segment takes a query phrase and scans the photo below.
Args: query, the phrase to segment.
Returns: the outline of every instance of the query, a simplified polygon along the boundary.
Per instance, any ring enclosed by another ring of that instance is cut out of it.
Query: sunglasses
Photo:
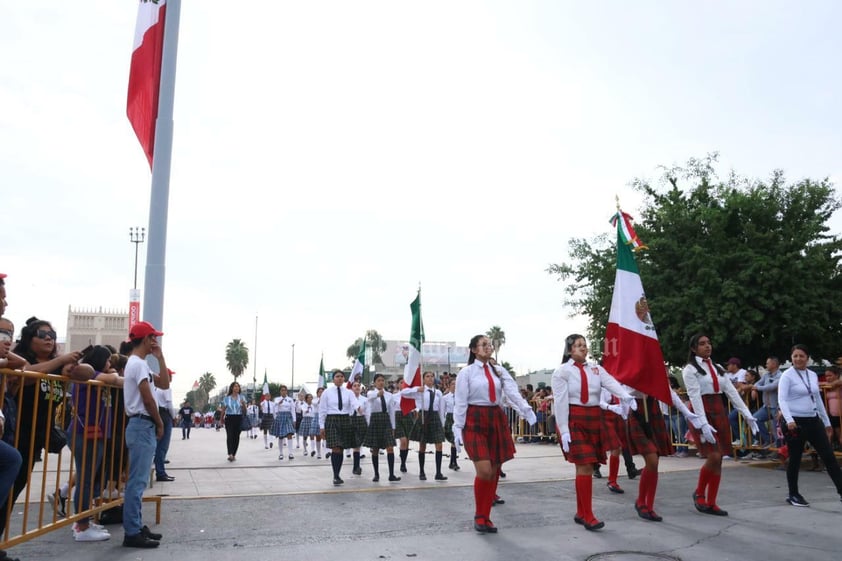
[[[54,341],[56,340],[57,333],[53,330],[47,330],[39,329],[34,336],[40,339],[47,339],[48,337]]]
[[[14,337],[13,333],[11,331],[3,329],[0,329],[0,343],[11,342],[13,341]]]

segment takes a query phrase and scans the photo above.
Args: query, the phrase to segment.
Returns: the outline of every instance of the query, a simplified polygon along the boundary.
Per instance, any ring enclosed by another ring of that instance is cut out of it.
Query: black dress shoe
[[[506,473],[501,470],[500,472],[499,470],[499,477],[501,478],[505,478],[507,477]]]
[[[655,512],[642,505],[635,504],[635,508],[638,514],[638,516],[644,519],[652,521],[659,522],[663,520],[663,518],[655,513]]]
[[[491,521],[490,519],[486,519],[486,525],[485,523],[487,533],[498,533],[498,529],[496,527]]]
[[[161,482],[170,482],[175,480],[175,477],[167,474],[163,474],[165,475],[160,475],[156,476],[156,481]]]
[[[333,484],[335,485],[339,485],[344,484],[344,480],[340,479],[342,478],[335,477],[333,480]]]
[[[474,528],[477,532],[482,533],[487,533],[488,531],[486,526],[482,517],[475,517],[474,522]]]
[[[147,548],[154,548],[159,546],[161,542],[149,538],[140,533],[132,536],[124,536],[123,545],[124,547]]]
[[[728,516],[728,512],[722,509],[715,505],[709,505],[704,513],[719,516]]]
[[[407,469],[405,465],[401,465],[400,468],[400,472],[405,473],[407,473]]]
[[[600,479],[603,477],[599,468],[598,467],[594,469],[593,473],[593,477],[599,479]]]
[[[629,466],[631,467],[627,467],[627,475],[630,480],[632,480],[636,478],[641,472],[641,470],[637,468],[633,465]]]
[[[375,475],[372,479],[372,482],[379,482],[380,478],[379,479],[379,475]]]
[[[611,492],[619,494],[623,494],[624,490],[616,483],[608,482],[607,486]]]
[[[435,476],[435,480],[440,481],[444,481],[448,479],[446,475],[445,477],[442,473],[437,473]]]
[[[352,471],[353,474],[356,475],[361,475],[362,471],[361,468],[354,468]]]
[[[584,519],[578,516],[579,515],[574,515],[574,517],[573,519],[575,523],[580,525],[584,525],[585,523]]]
[[[141,534],[147,538],[159,541],[163,538],[162,534],[150,532],[152,531],[147,527],[149,526],[144,525],[141,530]]]
[[[419,474],[419,479],[423,481],[427,480],[426,474],[422,472],[422,473]]]
[[[589,523],[585,522],[584,526],[586,530],[593,531],[601,529],[605,526],[604,522],[597,520],[593,521],[595,522],[589,524]]]
[[[499,495],[495,495],[493,502],[493,505],[500,505],[505,504],[505,500],[500,497]]]
[[[390,475],[389,477],[389,481],[392,482],[396,482],[401,480],[401,477]]]
[[[696,510],[703,513],[707,513],[710,507],[700,502],[700,496],[695,493],[695,490],[692,495],[692,496]]]

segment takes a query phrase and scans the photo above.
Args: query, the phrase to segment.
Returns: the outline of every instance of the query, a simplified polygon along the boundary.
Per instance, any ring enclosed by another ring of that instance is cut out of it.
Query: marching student
[[[603,421],[605,425],[607,437],[605,445],[608,456],[609,472],[607,486],[611,492],[621,494],[625,492],[619,485],[618,481],[620,457],[623,444],[621,435],[625,435],[625,420],[618,409],[610,408],[611,405],[619,405],[619,399],[612,395],[607,389],[603,388],[600,397],[600,407],[603,411]],[[595,464],[595,471],[599,464]]]
[[[250,427],[248,431],[248,438],[252,439],[256,439],[258,436],[258,431],[259,409],[253,400],[251,400],[247,408],[247,414],[249,418],[250,422]]]
[[[463,443],[466,451],[474,464],[476,475],[474,482],[475,508],[474,529],[481,533],[497,533],[498,529],[489,518],[496,491],[501,465],[514,457],[515,449],[506,414],[500,406],[502,395],[506,396],[510,405],[532,426],[537,420],[533,410],[520,394],[516,383],[503,367],[493,367],[489,363],[494,349],[490,340],[485,335],[476,335],[470,340],[468,365],[458,373],[455,396],[453,431],[456,444]]]
[[[269,449],[273,447],[273,442],[269,440],[268,436],[274,422],[274,417],[276,410],[275,404],[270,395],[268,395],[260,402],[260,429],[262,430],[263,434],[265,449]]]
[[[340,476],[343,460],[342,449],[355,447],[353,429],[349,415],[355,398],[352,392],[344,387],[344,372],[336,369],[333,373],[334,386],[324,391],[319,401],[319,416],[320,434],[330,452],[330,457],[333,470],[333,485],[340,485],[344,483]]]
[[[566,338],[562,363],[552,374],[552,386],[556,407],[557,422],[562,450],[567,461],[576,465],[576,485],[577,511],[573,521],[591,531],[603,528],[605,523],[596,518],[592,510],[593,464],[606,462],[605,451],[608,445],[608,430],[604,423],[600,403],[601,392],[603,388],[621,400],[622,413],[636,407],[636,401],[601,365],[587,363],[588,349],[585,338],[578,334],[571,334]]]
[[[304,401],[301,407],[301,422],[299,432],[303,437],[304,445],[304,452],[305,456],[310,455],[311,457],[315,456],[318,448],[319,458],[321,460],[321,441],[316,439],[319,432],[317,413],[317,407],[313,404],[313,395],[308,393],[305,397]],[[311,445],[311,449],[308,453],[308,441]]]
[[[354,400],[352,404],[351,421],[354,433],[354,442],[355,446],[352,448],[353,458],[353,466],[352,473],[360,476],[362,472],[360,462],[361,455],[360,448],[363,442],[367,429],[367,416],[366,409],[368,401],[366,396],[361,395],[361,385],[359,381],[354,381],[351,385],[351,389],[354,396]]]
[[[315,428],[311,429],[316,433],[315,435],[317,459],[322,459],[322,437],[319,430],[319,413],[320,399],[325,389],[323,386],[316,389],[316,395],[312,402],[313,406],[315,409],[314,421],[313,421]]]
[[[414,410],[404,416],[401,407],[401,401],[402,397],[401,392],[396,390],[391,396],[394,402],[395,428],[395,438],[399,443],[400,472],[407,473],[406,463],[409,451],[409,437],[415,418],[416,414]]]
[[[394,472],[395,462],[394,448],[395,440],[394,434],[395,424],[395,403],[390,394],[385,391],[385,377],[379,373],[374,376],[374,388],[367,393],[367,408],[369,412],[369,422],[367,431],[362,445],[370,448],[371,458],[374,473],[373,482],[379,482],[379,453],[381,449],[385,449],[387,453],[387,460],[389,472],[389,482],[401,481],[401,477],[397,477]]]
[[[275,403],[276,408],[275,415],[271,430],[271,434],[278,439],[279,451],[279,460],[283,460],[283,444],[285,438],[287,442],[288,454],[289,461],[294,459],[292,444],[295,432],[294,427],[296,416],[296,403],[294,399],[288,395],[288,388],[284,385],[280,385],[280,397],[276,398]]]
[[[415,399],[417,415],[409,439],[419,443],[418,459],[419,463],[419,480],[427,480],[424,469],[426,449],[428,442],[434,444],[436,469],[435,480],[440,481],[448,480],[441,471],[442,455],[442,444],[445,438],[443,426],[445,418],[445,406],[441,391],[435,388],[435,373],[428,371],[423,373],[423,382],[422,386],[406,388],[400,392],[405,397]]]
[[[728,415],[723,404],[722,393],[726,396],[734,407],[738,409],[754,435],[759,431],[757,422],[723,369],[711,361],[712,345],[710,337],[704,334],[694,334],[689,341],[688,363],[683,370],[683,378],[688,396],[692,404],[693,412],[703,417],[718,433],[713,444],[702,440],[697,429],[691,429],[696,437],[700,455],[706,455],[705,463],[700,470],[698,484],[692,495],[695,508],[702,513],[720,516],[727,516],[727,512],[721,509],[716,503],[721,477],[722,456],[733,456]]]
[[[444,431],[446,440],[451,443],[450,452],[450,458],[449,469],[456,471],[461,469],[457,461],[459,452],[455,440],[453,430],[453,424],[454,420],[453,413],[455,402],[456,376],[448,378],[447,392],[443,395],[443,399],[445,406],[445,422]]]

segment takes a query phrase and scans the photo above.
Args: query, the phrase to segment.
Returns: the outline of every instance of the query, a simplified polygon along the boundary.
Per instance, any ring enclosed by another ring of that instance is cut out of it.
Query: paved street
[[[121,547],[122,527],[110,527],[114,537],[109,542],[75,543],[66,528],[13,548],[12,553],[24,560],[56,558],[71,561],[178,559],[184,561],[215,559],[271,560],[288,559],[396,560],[583,559],[600,552],[635,551],[666,554],[690,561],[832,559],[842,544],[838,531],[842,517],[842,506],[825,473],[802,472],[802,494],[813,504],[809,509],[787,506],[785,475],[757,462],[727,462],[718,503],[732,515],[721,518],[696,513],[690,498],[700,461],[693,458],[664,458],[656,505],[665,522],[653,523],[639,519],[632,507],[637,485],[620,476],[626,495],[609,494],[603,479],[594,481],[594,512],[607,523],[603,531],[591,533],[574,524],[573,470],[554,445],[518,444],[518,457],[506,465],[507,478],[501,482],[500,494],[508,501],[492,511],[499,535],[478,535],[471,526],[473,512],[472,465],[461,459],[462,472],[447,471],[448,482],[418,481],[417,460],[410,455],[409,472],[400,483],[372,483],[369,458],[362,460],[363,476],[351,476],[349,459],[343,467],[344,487],[334,488],[329,461],[302,457],[278,462],[276,449],[264,450],[262,439],[242,441],[237,463],[226,461],[224,432],[194,428],[190,440],[182,440],[177,431],[170,451],[172,483],[156,483],[147,493],[164,495],[162,524],[155,528],[153,506],[145,506],[145,521],[166,536],[157,550],[135,550]],[[427,474],[434,472],[432,455],[427,455]]]

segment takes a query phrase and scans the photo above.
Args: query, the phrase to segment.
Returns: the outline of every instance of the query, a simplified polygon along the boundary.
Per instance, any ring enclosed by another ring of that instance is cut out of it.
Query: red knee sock
[[[712,475],[714,474],[704,466],[700,469],[699,476],[698,485],[695,493],[699,498],[699,502],[702,504],[706,504],[706,490],[709,484]]]
[[[592,476],[588,475],[576,475],[576,482],[577,499],[581,506],[581,517],[589,524],[595,523],[597,520],[592,511]]]
[[[617,484],[617,478],[619,473],[620,457],[613,455],[609,455],[609,470],[608,483]]]
[[[721,478],[721,474],[710,474],[710,480],[708,485],[707,504],[710,506],[716,506],[716,501],[720,484]]]
[[[488,519],[494,498],[495,480],[484,480],[479,478],[475,478],[474,485],[476,508],[476,516],[484,519]]]
[[[650,476],[650,473],[648,469],[644,468],[641,473],[640,477],[638,497],[636,503],[637,506],[648,506],[646,500],[647,499]]]
[[[657,470],[650,470],[646,467],[643,471],[644,476],[648,473],[648,479],[646,495],[644,504],[648,507],[650,511],[654,509],[654,500],[657,488],[659,475]]]

